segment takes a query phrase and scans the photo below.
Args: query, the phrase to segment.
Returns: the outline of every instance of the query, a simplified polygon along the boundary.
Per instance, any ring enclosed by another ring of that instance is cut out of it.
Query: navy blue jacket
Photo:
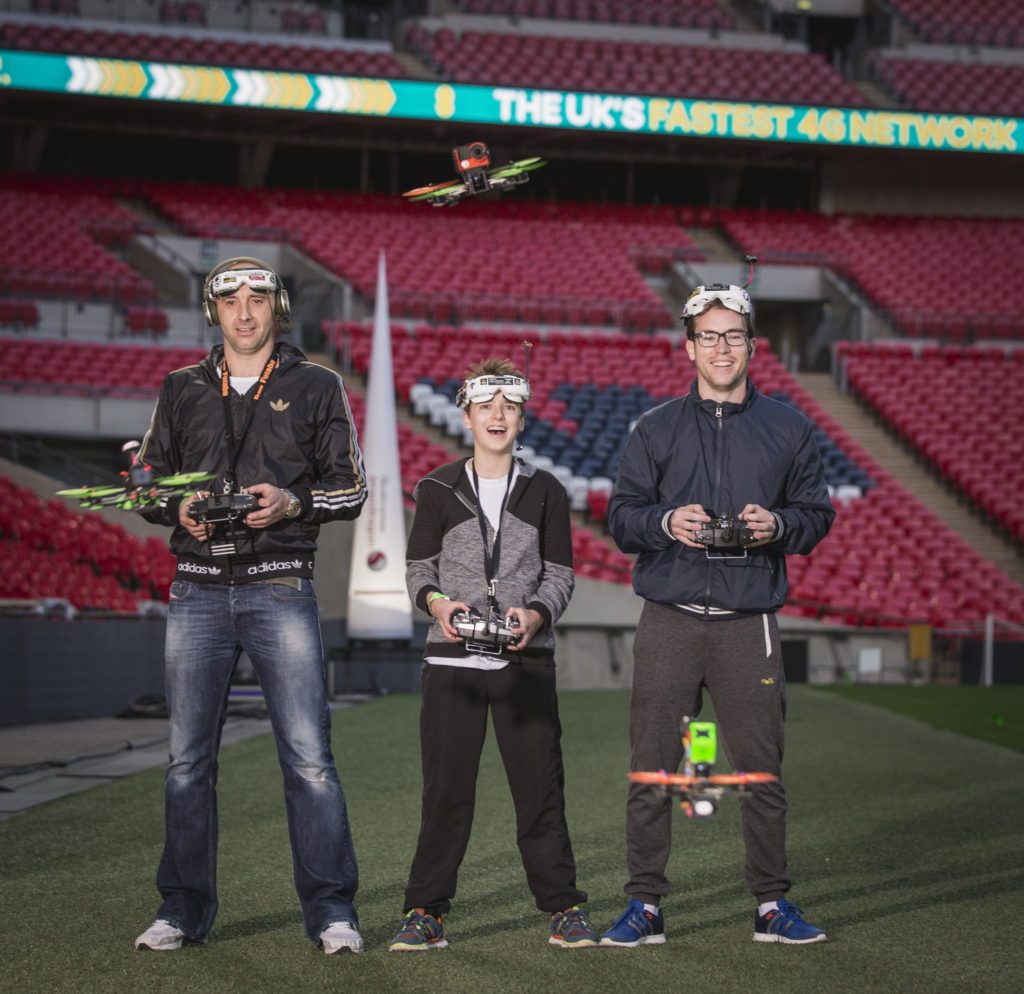
[[[808,554],[827,533],[836,514],[830,501],[821,460],[809,419],[796,409],[760,394],[748,379],[744,402],[720,404],[700,398],[695,380],[689,393],[647,412],[639,420],[626,445],[608,512],[609,529],[622,551],[639,554],[632,579],[636,593],[648,600],[668,604],[695,604],[742,612],[774,612],[784,603],[788,589],[784,556],[788,553]],[[747,558],[709,559],[703,550],[693,549],[670,537],[661,525],[667,511],[693,502],[719,515],[736,516],[748,502],[758,504],[778,514],[784,525],[779,539],[748,551]]]

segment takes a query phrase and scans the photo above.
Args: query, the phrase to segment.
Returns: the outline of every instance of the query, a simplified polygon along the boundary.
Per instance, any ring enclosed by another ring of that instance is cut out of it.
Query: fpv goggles
[[[695,287],[689,296],[680,315],[684,321],[702,313],[710,304],[717,302],[729,309],[744,316],[750,316],[752,312],[752,304],[748,292],[740,286],[729,284],[710,284]]]
[[[483,375],[465,381],[458,391],[456,398],[457,407],[465,409],[472,403],[479,403],[489,401],[501,390],[504,398],[514,403],[522,404],[530,399],[531,390],[529,381],[521,376],[507,375]]]
[[[244,270],[228,270],[214,276],[209,282],[208,291],[210,297],[226,296],[236,292],[244,285],[249,286],[253,291],[267,293],[278,292],[281,288],[280,281],[276,273],[269,270],[259,269],[248,269]]]

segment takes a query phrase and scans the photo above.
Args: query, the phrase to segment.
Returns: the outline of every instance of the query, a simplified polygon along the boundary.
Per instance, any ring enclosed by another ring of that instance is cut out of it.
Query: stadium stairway
[[[685,227],[686,232],[702,254],[706,262],[735,264],[742,255],[734,245],[728,241],[724,235],[718,228],[711,226],[699,226],[695,224]]]
[[[871,453],[881,468],[890,473],[894,479],[987,559],[995,563],[1018,583],[1024,583],[1024,558],[1015,546],[963,502],[927,468],[914,453],[895,438],[850,394],[842,394],[827,373],[799,373],[798,380],[827,413],[842,425],[856,441]],[[878,529],[900,529],[899,521],[878,521]]]
[[[411,79],[428,80],[439,80],[439,75],[421,60],[411,53],[403,51],[396,50],[391,53],[392,58],[402,67]]]

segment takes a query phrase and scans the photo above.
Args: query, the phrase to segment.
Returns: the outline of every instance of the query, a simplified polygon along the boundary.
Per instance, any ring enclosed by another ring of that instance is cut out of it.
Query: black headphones
[[[272,306],[278,329],[283,334],[290,332],[292,326],[289,316],[291,312],[289,297],[278,274],[265,262],[254,257],[234,257],[221,261],[210,271],[204,283],[202,295],[202,312],[207,323],[210,327],[219,325],[215,298],[211,289],[214,278],[223,272],[242,269],[258,269],[273,273],[277,282],[278,289],[274,291]]]

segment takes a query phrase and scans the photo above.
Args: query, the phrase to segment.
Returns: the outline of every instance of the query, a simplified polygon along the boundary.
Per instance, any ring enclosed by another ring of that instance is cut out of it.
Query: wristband
[[[433,591],[426,597],[426,604],[428,612],[432,614],[431,605],[435,600],[444,599],[449,599],[447,595],[439,591]]]

